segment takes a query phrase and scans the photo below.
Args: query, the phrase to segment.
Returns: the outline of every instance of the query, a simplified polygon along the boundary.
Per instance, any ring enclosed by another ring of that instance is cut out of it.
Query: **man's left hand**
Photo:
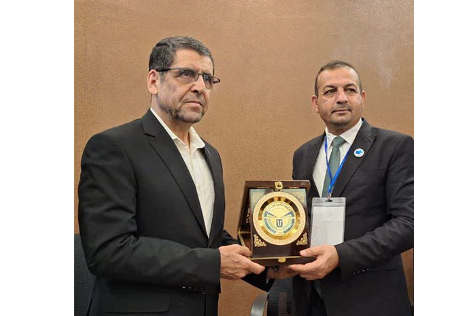
[[[328,274],[339,265],[339,259],[337,251],[335,247],[331,245],[323,245],[321,246],[317,246],[303,250],[300,253],[301,256],[306,257],[316,257],[315,261],[305,264],[298,264],[290,265],[288,268],[293,271],[299,273],[302,278],[309,280],[321,279]]]

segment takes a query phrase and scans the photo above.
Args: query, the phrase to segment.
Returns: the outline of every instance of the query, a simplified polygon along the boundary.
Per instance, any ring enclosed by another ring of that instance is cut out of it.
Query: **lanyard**
[[[334,187],[335,183],[344,163],[349,152],[349,149],[347,152],[339,166],[333,178],[329,165],[327,150],[328,143],[327,142],[327,136],[325,136],[325,149],[326,159],[327,171],[331,180],[329,186],[327,193],[328,197],[327,196],[328,201],[329,201],[331,197],[331,193]],[[337,150],[341,150],[338,147]]]

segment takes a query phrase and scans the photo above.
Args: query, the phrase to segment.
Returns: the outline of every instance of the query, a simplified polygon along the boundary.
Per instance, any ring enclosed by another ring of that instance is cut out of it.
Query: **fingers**
[[[236,244],[232,244],[234,245],[222,246],[228,248],[228,250],[229,250],[235,253],[248,257],[250,257],[252,253],[251,252],[247,247]]]
[[[249,259],[243,256],[239,255],[239,258],[235,258],[233,266],[228,266],[226,265],[221,267],[221,271],[220,274],[222,278],[231,279],[233,280],[240,279],[251,273],[258,274],[262,273],[265,269],[265,267],[253,262]]]
[[[262,273],[265,269],[265,267],[258,264],[254,262],[249,259],[245,259],[249,261],[248,267],[248,271],[251,273],[258,274]]]
[[[324,275],[320,275],[322,268],[322,263],[319,257],[316,260],[309,263],[303,264],[298,264],[290,265],[288,268],[292,271],[296,272],[297,273],[302,277],[308,279],[309,277],[316,276],[312,279],[316,279],[318,275],[321,277],[325,276]]]
[[[339,264],[339,259],[338,254],[334,246],[328,245],[324,245],[316,247],[309,248],[300,252],[301,256],[313,257],[311,256],[317,257],[315,261],[302,265],[298,264],[289,266],[289,269],[298,273],[302,277],[308,280],[322,279],[324,277],[336,268]]]
[[[251,251],[246,247],[238,245],[230,245],[219,247],[221,260],[220,277],[228,279],[238,279],[242,278],[248,274],[251,273],[259,274],[264,271],[265,267],[251,261],[248,257],[251,256]]]
[[[309,264],[296,264],[290,265],[289,264],[288,269],[299,274],[304,273],[310,269],[308,265],[311,263],[307,263]]]
[[[232,245],[234,249],[235,247],[237,252],[237,253],[247,257],[250,257],[252,254],[250,250],[247,247],[238,245]]]
[[[300,255],[304,257],[308,257],[317,256],[321,254],[322,254],[322,250],[320,246],[316,246],[314,247],[305,249],[301,251],[300,250]]]
[[[290,265],[289,268],[290,270],[295,272],[297,273],[303,278],[307,280],[311,280],[320,279],[324,277],[326,275],[319,266],[317,266],[315,261],[313,262],[302,265],[300,264]]]

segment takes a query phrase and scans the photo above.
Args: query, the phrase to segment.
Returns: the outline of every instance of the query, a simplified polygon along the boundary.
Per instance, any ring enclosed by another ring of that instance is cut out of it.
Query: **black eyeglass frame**
[[[171,70],[186,70],[194,72],[196,75],[194,82],[196,82],[201,74],[203,78],[204,75],[210,76],[209,77],[213,78],[212,84],[210,90],[214,89],[213,88],[213,85],[218,83],[222,81],[217,77],[213,75],[204,73],[199,73],[199,72],[195,70],[190,68],[176,67],[174,68],[167,68],[156,70],[158,72],[165,72]],[[206,80],[203,81],[206,83]]]

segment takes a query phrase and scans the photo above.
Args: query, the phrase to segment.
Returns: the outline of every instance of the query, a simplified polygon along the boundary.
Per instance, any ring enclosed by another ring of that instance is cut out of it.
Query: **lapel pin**
[[[362,157],[364,154],[364,150],[360,148],[358,150],[357,148],[354,152],[355,157]]]

